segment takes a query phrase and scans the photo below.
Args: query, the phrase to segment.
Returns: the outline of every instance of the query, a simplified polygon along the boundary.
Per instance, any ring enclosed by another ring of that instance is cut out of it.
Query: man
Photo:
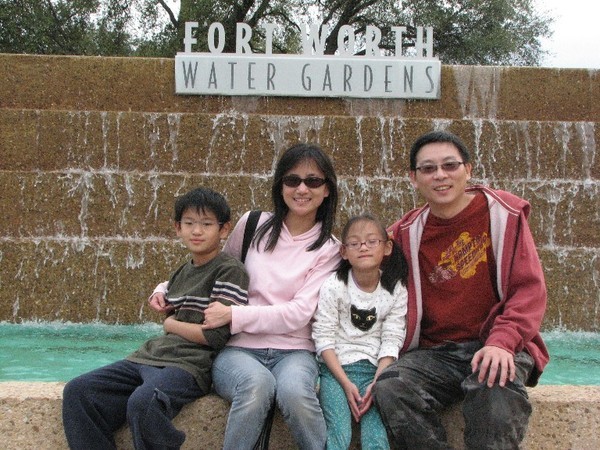
[[[465,446],[472,449],[495,448],[517,448],[525,435],[531,408],[525,387],[535,385],[549,358],[539,331],[546,305],[546,290],[542,269],[527,221],[530,204],[512,194],[478,185],[467,187],[472,169],[468,150],[458,137],[445,131],[429,132],[417,139],[410,151],[410,178],[413,185],[426,200],[426,205],[407,214],[388,229],[402,248],[410,265],[407,334],[399,359],[381,374],[375,386],[375,400],[387,429],[392,446],[413,449],[449,449],[439,412],[462,399],[465,422]]]

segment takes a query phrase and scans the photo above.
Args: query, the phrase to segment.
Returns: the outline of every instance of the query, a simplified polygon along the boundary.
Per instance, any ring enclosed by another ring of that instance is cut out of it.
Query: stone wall
[[[569,449],[576,450],[597,450],[600,446],[600,386],[539,386],[527,391],[534,408],[523,444],[523,450]],[[63,383],[38,383],[4,382],[0,384],[0,430],[4,450],[61,450],[67,448],[61,417]],[[174,420],[175,426],[185,432],[187,437],[182,449],[214,449],[221,448],[229,406],[225,401],[214,395],[208,395],[186,406]],[[464,449],[463,437],[464,423],[459,404],[443,413],[442,419],[447,431],[449,444],[456,449]],[[274,422],[269,449],[283,450],[296,448],[287,427],[278,413]],[[123,428],[115,436],[117,448],[124,450],[134,449],[128,428]],[[351,450],[360,449],[358,431],[355,427]]]
[[[532,202],[530,222],[545,269],[550,299],[543,328],[600,331],[600,159],[596,154],[596,142],[600,142],[600,71],[496,67],[443,66],[441,101],[174,96],[174,60],[150,59],[0,55],[0,247],[0,320],[15,322],[26,320],[65,320],[80,322],[136,323],[160,319],[144,304],[155,283],[166,278],[185,255],[175,239],[170,219],[174,197],[201,183],[225,193],[237,218],[250,208],[270,209],[270,175],[280,152],[298,141],[317,142],[330,154],[338,171],[341,200],[337,230],[347,217],[368,208],[389,223],[420,202],[407,179],[407,150],[417,136],[432,129],[447,129],[460,135],[473,152],[475,180],[515,192]]]

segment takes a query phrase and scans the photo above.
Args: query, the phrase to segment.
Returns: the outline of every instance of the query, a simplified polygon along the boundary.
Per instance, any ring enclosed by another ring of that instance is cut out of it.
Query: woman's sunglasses
[[[287,175],[282,178],[282,181],[285,186],[294,188],[299,186],[303,182],[307,188],[317,188],[321,186],[326,183],[326,179],[322,178],[309,176],[309,177],[303,179],[297,175]]]

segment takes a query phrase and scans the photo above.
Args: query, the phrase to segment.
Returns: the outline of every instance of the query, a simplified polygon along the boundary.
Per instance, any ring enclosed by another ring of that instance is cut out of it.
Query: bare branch
[[[172,10],[166,3],[164,0],[157,0],[158,2],[163,8],[168,15],[171,23],[175,28],[179,28],[179,22],[175,16]]]

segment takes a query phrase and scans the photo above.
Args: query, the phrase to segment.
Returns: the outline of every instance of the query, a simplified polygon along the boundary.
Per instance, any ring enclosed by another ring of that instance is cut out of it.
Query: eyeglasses
[[[457,170],[461,165],[466,163],[462,162],[456,161],[449,161],[451,162],[446,162],[439,165],[427,164],[417,167],[416,166],[416,170],[420,170],[422,174],[428,175],[436,172],[440,166],[444,172],[453,172]]]
[[[219,222],[209,221],[208,220],[204,221],[196,221],[189,219],[185,219],[180,221],[181,225],[187,228],[195,228],[198,224],[203,231],[209,229],[214,226],[220,226],[224,223]]]
[[[326,183],[326,179],[323,178],[310,176],[306,178],[302,178],[297,175],[287,175],[282,178],[282,181],[285,186],[294,188],[299,186],[303,181],[306,187],[314,189],[319,187]]]
[[[348,249],[353,250],[358,250],[362,247],[363,243],[367,248],[375,248],[381,244],[382,243],[386,242],[386,240],[376,239],[369,239],[369,240],[362,242],[355,241],[349,242],[343,245]]]

